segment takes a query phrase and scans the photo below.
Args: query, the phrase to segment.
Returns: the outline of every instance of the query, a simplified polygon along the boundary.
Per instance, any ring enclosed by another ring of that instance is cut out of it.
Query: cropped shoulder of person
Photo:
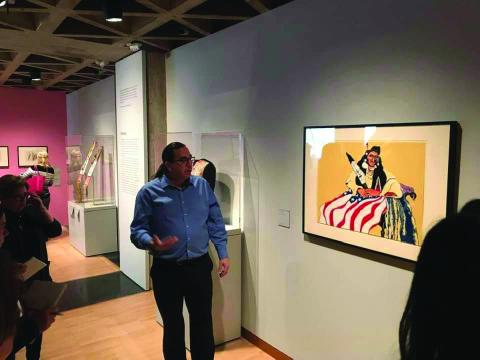
[[[480,277],[480,268],[478,264],[478,254],[480,250],[480,243],[478,239],[479,217],[461,213],[442,220],[429,231],[425,238],[418,258],[409,296],[400,324],[399,335],[401,360],[466,359],[475,359],[478,355],[476,330],[480,320],[480,295],[477,288]]]
[[[12,351],[19,313],[17,304],[18,300],[19,283],[14,264],[7,252],[0,250],[0,325],[0,360],[6,359]]]

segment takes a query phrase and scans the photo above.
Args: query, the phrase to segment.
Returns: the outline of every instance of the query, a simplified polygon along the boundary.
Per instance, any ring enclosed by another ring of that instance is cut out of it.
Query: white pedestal
[[[69,237],[71,245],[73,246],[85,256],[89,256],[118,251],[117,236],[117,228],[116,205],[96,205],[89,203],[76,203],[70,200],[68,203],[69,227]]]
[[[215,249],[211,241],[209,247],[209,253],[214,265],[212,271],[213,289],[212,314],[215,346],[241,337],[241,233],[240,229],[227,226],[228,238],[228,250],[230,261],[230,269],[229,274],[225,277],[220,279],[218,275],[218,257]],[[187,349],[190,349],[190,344],[189,331],[190,331],[188,311],[184,302],[183,310],[183,314],[185,322],[185,341]],[[163,326],[163,322],[157,308],[157,322]]]

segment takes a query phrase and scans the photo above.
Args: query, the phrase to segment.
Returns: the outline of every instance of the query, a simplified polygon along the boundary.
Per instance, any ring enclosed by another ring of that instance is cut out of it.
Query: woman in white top
[[[42,193],[39,195],[43,203],[48,210],[50,202],[50,196],[49,187],[53,185],[54,177],[54,169],[50,164],[48,158],[48,153],[45,151],[40,151],[37,155],[37,165],[30,166],[27,171],[20,175],[20,176],[24,178],[28,178],[34,175],[38,172],[41,175],[45,177],[44,187]]]

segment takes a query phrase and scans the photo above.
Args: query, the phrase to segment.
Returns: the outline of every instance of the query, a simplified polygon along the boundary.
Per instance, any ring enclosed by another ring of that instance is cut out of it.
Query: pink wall
[[[6,88],[0,87],[0,146],[9,146],[9,168],[0,168],[0,176],[7,174],[18,174],[26,170],[18,167],[17,146],[30,146],[44,145],[48,146],[49,160],[54,167],[60,168],[61,178],[61,186],[54,186],[50,187],[51,197],[50,212],[63,224],[68,224],[67,211],[67,183],[65,145],[65,139],[67,132],[66,97],[64,92],[60,92]]]

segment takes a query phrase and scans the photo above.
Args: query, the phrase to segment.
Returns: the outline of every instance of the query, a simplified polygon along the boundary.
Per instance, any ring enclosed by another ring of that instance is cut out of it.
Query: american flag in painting
[[[387,210],[388,204],[385,196],[377,196],[364,198],[358,195],[354,195],[350,190],[323,204],[320,208],[320,223],[340,228],[358,232],[369,233],[372,228],[380,223],[382,216]]]

